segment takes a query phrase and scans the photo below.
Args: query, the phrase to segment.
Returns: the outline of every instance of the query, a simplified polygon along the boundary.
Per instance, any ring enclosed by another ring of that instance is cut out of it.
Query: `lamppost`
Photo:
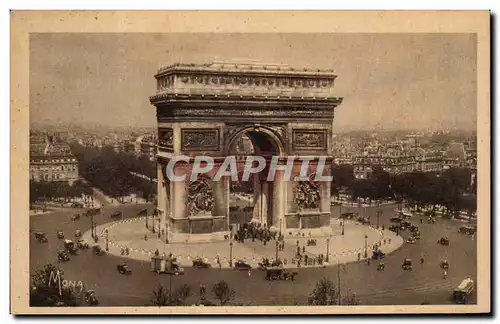
[[[377,230],[379,227],[379,219],[382,213],[382,210],[378,209],[380,210],[377,210]]]
[[[91,214],[91,237],[94,238],[94,221],[93,214]]]
[[[345,221],[343,218],[342,223],[342,233],[340,234],[344,235],[345,231]]]
[[[106,251],[109,251],[109,242],[108,233],[108,229],[105,230],[106,238]]]
[[[146,213],[145,218],[145,226],[147,230],[148,228],[148,213]]]
[[[277,262],[278,258],[278,252],[279,248],[278,250],[279,246],[279,242],[277,240],[276,243],[276,257],[275,258]]]
[[[365,237],[365,250],[364,257],[366,258],[368,257],[367,246],[367,240],[368,236],[366,234]]]
[[[155,233],[155,226],[154,221],[155,223],[155,212],[157,211],[153,211],[152,218],[152,233]]]
[[[281,217],[279,221],[280,225],[280,237],[282,234],[282,219]]]
[[[232,250],[233,244],[231,241],[229,244],[230,248],[229,255],[229,263],[231,269],[232,267]]]
[[[327,238],[326,243],[326,256],[325,261],[328,262],[329,262],[329,246],[330,238]]]

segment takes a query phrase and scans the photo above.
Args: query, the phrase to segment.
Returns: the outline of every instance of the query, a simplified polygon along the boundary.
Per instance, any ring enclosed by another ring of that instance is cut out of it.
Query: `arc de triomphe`
[[[213,157],[216,165],[221,163],[241,136],[246,135],[252,142],[256,155],[277,156],[285,163],[287,156],[308,157],[314,163],[320,156],[327,157],[324,175],[330,170],[332,129],[335,108],[342,103],[342,98],[335,97],[333,93],[336,76],[333,71],[317,70],[297,70],[284,65],[216,62],[209,64],[176,64],[159,70],[155,77],[157,81],[157,93],[149,99],[157,110],[158,140],[157,164],[158,168],[158,210],[160,214],[160,225],[166,234],[169,242],[192,240],[201,237],[223,238],[229,231],[229,221],[230,177],[225,177],[220,181],[212,181],[210,173],[193,182],[169,181],[166,175],[166,165],[176,154],[191,157],[188,163],[175,163],[174,173],[188,173],[196,156],[204,155]],[[297,181],[283,181],[283,171],[278,170],[273,182],[268,182],[264,177],[253,177],[255,182],[253,220],[283,230],[290,228],[316,228],[330,225],[330,182]]]

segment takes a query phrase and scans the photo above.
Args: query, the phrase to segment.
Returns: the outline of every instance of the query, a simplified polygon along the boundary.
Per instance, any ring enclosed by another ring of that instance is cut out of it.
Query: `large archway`
[[[170,241],[198,239],[192,235],[212,234],[212,237],[227,237],[230,223],[231,179],[227,176],[218,181],[211,181],[210,176],[202,181],[166,181],[165,167],[178,155],[187,156],[187,161],[174,167],[174,172],[190,172],[196,157],[202,155],[211,156],[219,167],[226,157],[233,154],[242,138],[251,144],[253,151],[240,154],[241,159],[252,154],[270,158],[277,155],[283,164],[288,156],[308,157],[313,164],[321,157],[327,157],[325,169],[329,169],[334,110],[343,100],[333,95],[335,76],[331,71],[311,70],[296,70],[283,65],[214,63],[201,65],[189,64],[176,64],[159,70],[155,77],[157,81],[157,93],[149,99],[156,108],[159,138],[157,159],[158,163],[159,190],[158,209],[162,216],[161,223]],[[255,181],[252,220],[279,228],[314,228],[328,225],[330,217],[330,182],[317,185],[284,182],[282,171],[278,171],[272,181],[266,181],[260,176]],[[314,197],[321,197],[320,202],[316,201],[312,205],[302,194],[315,189]]]

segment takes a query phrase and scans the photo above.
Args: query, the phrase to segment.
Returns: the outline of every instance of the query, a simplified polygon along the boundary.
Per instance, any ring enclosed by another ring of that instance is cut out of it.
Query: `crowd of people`
[[[243,243],[245,239],[250,239],[253,241],[257,240],[262,241],[264,245],[265,245],[272,240],[276,240],[281,241],[282,237],[277,233],[279,232],[274,231],[269,228],[264,224],[250,222],[241,225],[234,235],[234,239],[238,242]]]

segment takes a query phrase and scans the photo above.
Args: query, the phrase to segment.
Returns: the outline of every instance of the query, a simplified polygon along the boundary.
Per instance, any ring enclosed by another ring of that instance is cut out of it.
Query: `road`
[[[451,291],[467,276],[476,281],[476,242],[469,236],[458,234],[457,229],[464,224],[458,221],[437,219],[435,224],[419,224],[422,239],[413,245],[406,244],[385,259],[386,271],[377,271],[375,264],[357,263],[348,264],[340,276],[341,295],[352,291],[364,305],[398,305],[419,304],[425,301],[435,304],[450,304]],[[298,269],[299,274],[294,282],[287,281],[269,282],[264,279],[265,273],[255,269],[249,278],[248,273],[229,270],[187,268],[184,276],[179,276],[172,279],[173,290],[182,284],[189,284],[193,290],[192,302],[198,298],[198,288],[201,283],[207,286],[207,296],[211,296],[210,286],[220,280],[225,280],[236,292],[235,301],[249,305],[304,305],[307,301],[307,297],[321,277],[327,277],[337,282],[337,267]],[[138,306],[149,305],[153,289],[160,283],[168,286],[169,282],[168,276],[150,272],[150,263],[132,260],[127,261],[134,274],[130,276],[119,275],[116,270],[116,264],[120,261],[119,257],[107,255],[103,256],[93,255],[90,250],[83,252],[68,262],[59,264],[68,280],[80,280],[90,289],[96,289],[101,305],[110,306]],[[56,231],[61,228],[70,239],[76,229],[83,231],[90,229],[90,221],[85,217],[75,222],[70,220],[72,213],[64,210],[50,214],[31,216],[31,231],[46,231],[50,243],[37,243],[32,235],[30,242],[30,266],[32,271],[40,268],[47,263],[56,263],[56,251],[62,247],[62,241],[56,239]],[[110,221],[109,214],[116,210],[121,210],[125,218],[134,217],[146,205],[128,205],[116,206],[108,205],[103,207],[101,214],[95,217],[95,221],[99,224]],[[394,216],[394,206],[386,206],[379,208],[384,211],[380,219],[380,225],[389,226],[389,218]],[[447,259],[450,263],[448,279],[443,279],[439,264],[442,259]],[[406,256],[414,260],[414,269],[410,271],[401,270],[401,262]],[[366,208],[366,216],[370,215],[372,223],[376,223],[376,208]],[[447,236],[450,240],[450,247],[441,246],[437,242],[441,236]],[[423,252],[425,259],[424,266],[418,263]],[[338,207],[332,207],[332,214],[338,213]],[[406,238],[409,234],[403,231],[402,235]],[[153,206],[146,206],[152,211]],[[343,213],[349,208],[342,208]],[[471,302],[475,302],[474,295]]]

